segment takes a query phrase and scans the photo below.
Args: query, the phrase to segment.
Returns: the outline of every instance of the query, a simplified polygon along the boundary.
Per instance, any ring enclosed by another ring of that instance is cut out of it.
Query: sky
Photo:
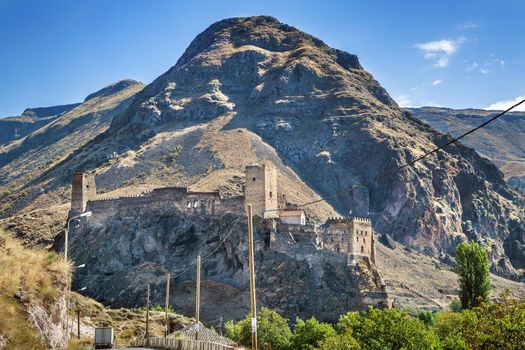
[[[525,0],[385,1],[380,0],[330,1],[253,1],[247,0],[197,1],[153,0],[147,1],[109,0],[42,1],[0,0],[0,116],[18,115],[26,108],[80,102],[89,94],[115,81],[130,78],[148,83],[173,66],[194,37],[214,22],[225,18],[256,15],[270,15],[317,37],[333,47],[358,55],[361,63],[386,89],[401,106],[441,106],[453,108],[505,108],[513,101],[525,96]]]

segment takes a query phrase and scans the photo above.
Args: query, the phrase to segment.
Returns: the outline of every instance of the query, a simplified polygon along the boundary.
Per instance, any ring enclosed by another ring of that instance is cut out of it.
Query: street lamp
[[[93,214],[92,213],[90,210],[79,215],[73,217],[68,220],[67,222],[65,234],[64,253],[64,260],[67,261],[68,257],[68,241],[69,229],[71,221],[84,217],[89,217]]]

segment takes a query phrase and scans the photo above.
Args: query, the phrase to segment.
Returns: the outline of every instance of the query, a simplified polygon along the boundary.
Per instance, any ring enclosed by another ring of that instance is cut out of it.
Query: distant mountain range
[[[464,144],[473,148],[481,155],[487,158],[497,165],[504,172],[506,181],[511,185],[525,193],[525,112],[511,112],[462,140]],[[424,107],[420,108],[407,108],[408,111],[440,132],[450,134],[455,137],[468,130],[480,124],[490,117],[495,115],[498,111],[491,111],[475,109],[468,109],[458,110],[434,107]]]
[[[449,140],[450,136],[430,126],[433,115],[400,109],[386,91],[361,65],[355,55],[329,47],[319,39],[270,17],[229,18],[213,24],[195,38],[174,66],[146,86],[134,81],[120,82],[101,90],[73,109],[62,113],[51,122],[10,142],[0,145],[0,225],[31,244],[50,244],[63,227],[69,204],[71,175],[76,171],[94,172],[102,197],[130,195],[165,186],[188,186],[196,190],[218,190],[225,194],[240,194],[244,180],[244,167],[250,163],[270,161],[276,166],[280,180],[278,190],[292,205],[327,199],[305,207],[309,220],[320,222],[331,216],[354,214],[371,218],[385,245],[379,244],[379,268],[387,277],[387,285],[406,306],[410,300],[442,307],[452,299],[446,287],[453,278],[437,258],[451,264],[455,248],[462,240],[473,240],[490,250],[491,271],[502,276],[518,280],[523,279],[525,264],[525,200],[523,194],[507,184],[501,171],[487,158],[510,161],[514,151],[508,146],[507,158],[481,150],[483,157],[470,147],[455,144],[396,174],[348,192],[351,187],[408,162]],[[406,249],[386,247],[392,239],[405,245]],[[117,228],[107,234],[118,236]],[[502,145],[503,137],[492,141]],[[456,125],[468,127],[464,120]]]

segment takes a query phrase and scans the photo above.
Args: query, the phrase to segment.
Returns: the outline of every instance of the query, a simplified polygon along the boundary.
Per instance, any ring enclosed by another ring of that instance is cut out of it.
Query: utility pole
[[[195,315],[196,321],[195,336],[195,340],[199,340],[198,339],[200,328],[200,322],[199,318],[200,314],[200,283],[201,275],[200,277],[201,263],[201,259],[200,255],[198,255],[196,261],[196,308]]]
[[[146,332],[145,330],[146,346],[150,347],[149,346],[149,318],[150,300],[150,286],[148,283],[147,288],[147,295],[146,300],[147,298],[146,313]]]
[[[170,273],[167,273],[166,280],[166,295],[165,314],[165,337],[167,337],[169,330],[168,307],[169,309],[169,299],[170,279]]]
[[[77,313],[77,339],[80,339],[80,308],[77,304],[77,311],[76,309]]]
[[[250,286],[250,293],[251,315],[252,337],[252,350],[257,350],[257,331],[256,298],[255,288],[254,265],[254,251],[253,232],[252,209],[252,205],[248,204],[247,208],[248,224],[248,236],[249,264]]]
[[[219,322],[220,322],[219,325],[219,335],[221,336],[223,335],[222,330],[223,318],[221,315]]]

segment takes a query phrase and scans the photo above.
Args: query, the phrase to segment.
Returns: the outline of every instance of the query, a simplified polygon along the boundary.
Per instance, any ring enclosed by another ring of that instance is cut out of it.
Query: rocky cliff
[[[511,112],[473,134],[468,136],[462,141],[468,146],[473,148],[481,155],[487,158],[499,167],[505,175],[507,183],[525,193],[525,112]],[[460,110],[432,107],[406,109],[414,116],[430,125],[438,131],[456,136],[480,124],[498,112],[494,111],[471,109]]]
[[[97,214],[82,222],[71,231],[71,255],[77,263],[87,264],[85,268],[76,271],[73,286],[77,288],[86,287],[84,292],[107,305],[132,307],[143,305],[146,284],[151,284],[153,304],[162,304],[165,297],[165,276],[168,271],[172,275],[170,304],[185,315],[193,315],[195,303],[195,258],[199,253],[202,257],[201,317],[205,320],[216,319],[221,316],[226,320],[243,318],[249,311],[249,290],[246,216],[233,213],[218,216],[185,215],[175,210],[160,211],[137,207],[119,211],[117,215]],[[294,242],[287,233],[281,230],[273,231],[271,223],[257,219],[254,223],[255,231],[255,255],[257,294],[259,307],[266,306],[276,309],[292,319],[298,316],[304,318],[313,315],[325,321],[335,322],[339,315],[350,309],[365,309],[368,305],[387,306],[389,301],[384,284],[375,267],[367,259],[350,266],[346,254],[323,250],[310,242]],[[274,232],[274,239],[270,246],[270,232]]]

